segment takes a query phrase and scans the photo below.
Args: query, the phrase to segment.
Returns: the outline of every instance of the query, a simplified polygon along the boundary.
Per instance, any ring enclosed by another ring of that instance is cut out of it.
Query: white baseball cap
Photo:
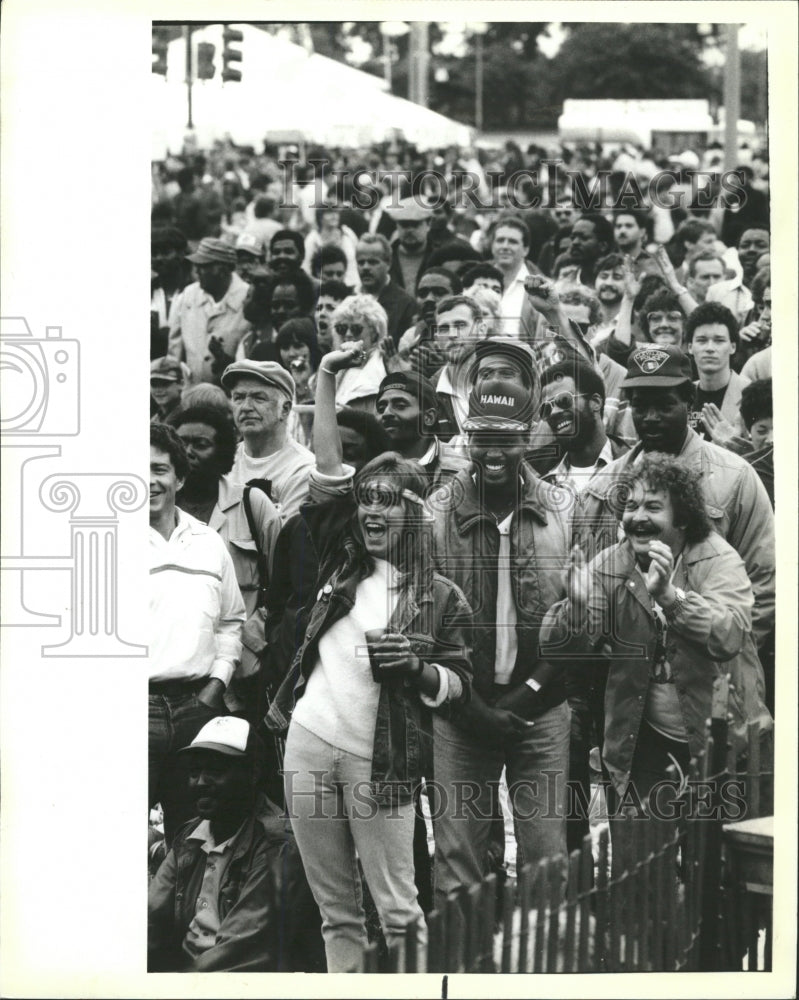
[[[233,716],[214,717],[201,728],[188,747],[183,748],[183,752],[191,750],[202,749],[215,751],[229,756],[240,757],[246,756],[247,746],[250,733],[250,725],[246,720]]]

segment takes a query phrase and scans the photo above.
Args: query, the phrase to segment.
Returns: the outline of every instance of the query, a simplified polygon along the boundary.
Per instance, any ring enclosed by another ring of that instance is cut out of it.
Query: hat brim
[[[525,432],[531,430],[531,424],[524,423],[520,421],[506,419],[502,418],[485,416],[486,417],[471,417],[464,421],[463,429],[468,432],[472,431],[489,430],[516,432]]]
[[[173,374],[165,374],[153,373],[150,377],[150,382],[159,381],[178,382],[179,380],[178,376]]]
[[[247,756],[246,751],[241,751],[230,746],[211,742],[204,742],[200,743],[195,743],[181,749],[177,752],[184,753],[199,750],[208,750],[220,753],[226,756],[238,758],[242,758]]]
[[[197,264],[219,262],[214,258],[201,253],[196,252],[192,254],[186,255],[186,259],[191,262]]]
[[[245,247],[236,247],[234,251],[238,254],[241,253],[245,253],[254,257],[258,258],[263,256],[263,252],[257,249],[249,247]]]
[[[664,376],[660,377],[653,375],[644,375],[627,378],[621,383],[621,388],[631,388],[648,387],[659,388],[672,388],[693,381],[690,377],[684,376]]]
[[[223,374],[220,381],[223,387],[227,389],[232,388],[236,379],[249,377],[260,381],[269,386],[277,389],[283,393],[290,399],[293,394],[288,390],[286,386],[258,372],[246,370],[237,370],[235,371]]]

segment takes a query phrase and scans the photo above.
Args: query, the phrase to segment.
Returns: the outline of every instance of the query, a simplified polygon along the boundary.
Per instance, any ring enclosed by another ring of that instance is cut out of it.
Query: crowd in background
[[[524,861],[567,855],[587,836],[592,786],[604,784],[616,870],[636,857],[634,811],[660,821],[645,801],[674,764],[683,774],[700,747],[716,677],[732,675],[733,743],[756,721],[769,760],[774,718],[774,499],[768,153],[743,147],[736,176],[723,175],[721,149],[667,155],[630,147],[521,148],[509,141],[503,151],[447,149],[422,153],[404,142],[361,149],[237,149],[226,143],[153,165],[151,329],[151,484],[150,807],[162,810],[151,824],[150,968],[190,970],[357,970],[368,935],[396,942],[414,920],[423,945],[426,913],[491,870],[507,871],[506,840],[513,839]]]

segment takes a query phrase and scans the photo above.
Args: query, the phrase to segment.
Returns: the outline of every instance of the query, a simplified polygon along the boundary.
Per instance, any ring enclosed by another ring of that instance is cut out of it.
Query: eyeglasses
[[[363,324],[340,322],[333,325],[337,336],[344,337],[350,330],[354,338],[360,338],[365,328]]]
[[[665,321],[674,324],[682,322],[683,318],[683,314],[677,310],[665,313],[661,312],[654,312],[647,314],[647,321],[649,326],[656,325]]]
[[[542,420],[546,420],[550,417],[556,405],[559,410],[570,411],[574,408],[574,400],[585,395],[584,393],[578,393],[574,394],[564,390],[550,401],[543,402],[540,407],[539,412]]]

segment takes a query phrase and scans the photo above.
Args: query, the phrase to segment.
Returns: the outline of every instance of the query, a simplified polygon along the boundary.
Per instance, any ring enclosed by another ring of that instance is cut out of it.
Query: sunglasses
[[[565,391],[563,391],[551,400],[541,404],[539,411],[541,419],[546,420],[550,417],[556,407],[563,411],[569,411],[573,409],[575,399],[580,398],[586,394],[580,393],[575,394]]]
[[[339,322],[339,323],[334,324],[334,329],[337,335],[344,337],[351,330],[353,337],[357,339],[360,338],[365,328],[363,324]]]

